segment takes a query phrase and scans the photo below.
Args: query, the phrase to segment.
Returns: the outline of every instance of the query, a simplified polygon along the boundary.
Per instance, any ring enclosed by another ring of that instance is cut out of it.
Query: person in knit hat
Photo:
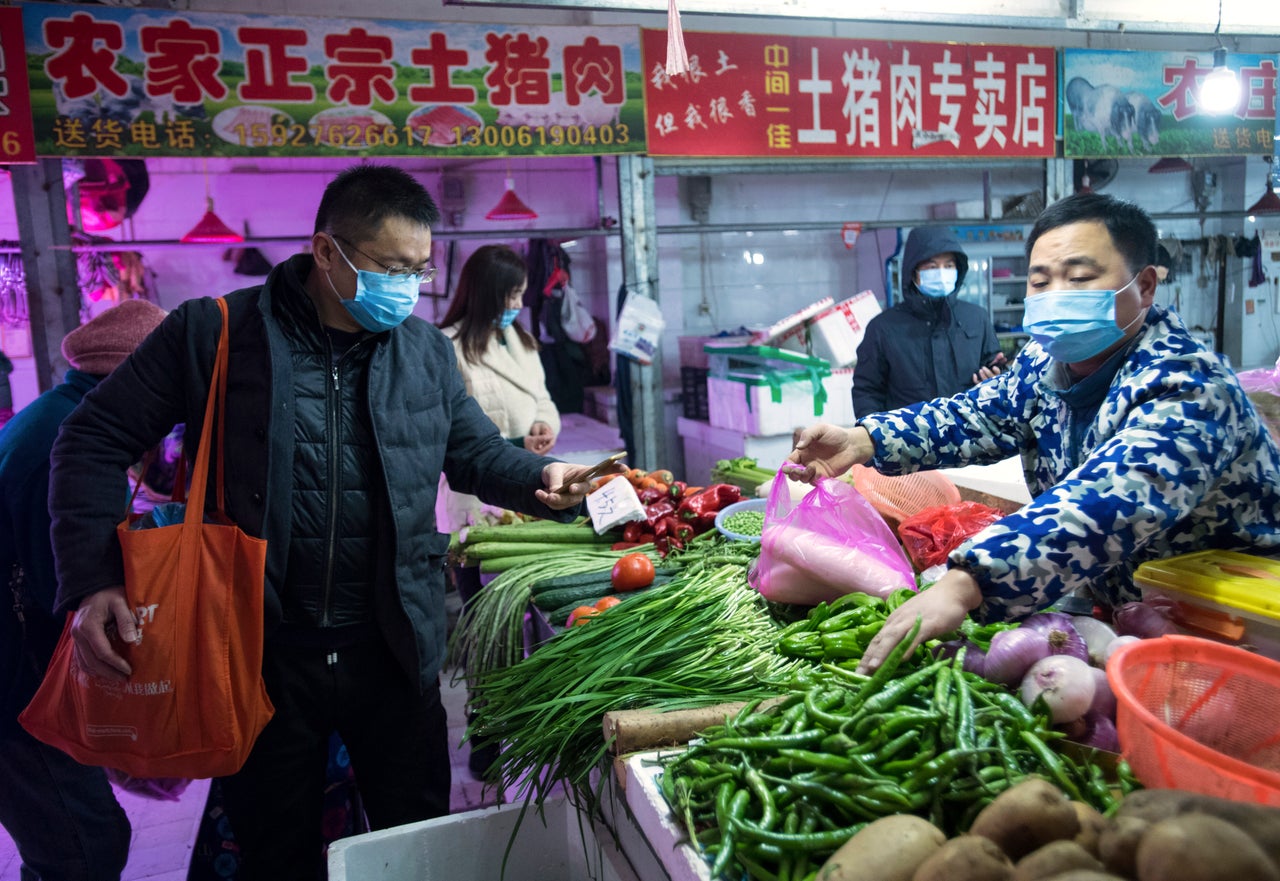
[[[126,863],[131,833],[129,820],[117,802],[104,769],[80,765],[64,753],[33,738],[17,723],[17,716],[36,691],[60,634],[62,617],[53,615],[56,581],[47,504],[51,450],[62,423],[89,390],[115,369],[166,316],[164,309],[144,300],[128,300],[107,310],[65,336],[61,349],[70,366],[63,383],[39,396],[0,429],[0,577],[13,589],[13,602],[6,595],[0,615],[0,785],[0,822],[18,847],[24,877],[72,879],[118,879]],[[128,488],[122,478],[119,492],[122,511]]]
[[[161,321],[166,314],[164,310],[149,301],[138,299],[130,299],[108,309],[86,323],[68,333],[62,341],[61,350],[69,365],[74,369],[96,376],[104,376],[114,370]]]

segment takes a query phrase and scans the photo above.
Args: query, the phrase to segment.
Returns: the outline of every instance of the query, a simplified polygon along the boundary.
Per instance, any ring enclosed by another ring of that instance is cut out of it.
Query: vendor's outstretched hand
[[[869,644],[858,666],[858,672],[870,673],[879,667],[898,643],[910,633],[918,617],[922,620],[920,629],[912,645],[908,647],[908,653],[921,643],[960,627],[969,612],[981,604],[982,596],[978,583],[964,570],[951,569],[933,585],[910,599],[890,614],[880,631]]]
[[[868,432],[860,427],[849,429],[826,423],[818,423],[802,430],[795,437],[792,451],[787,458],[788,465],[784,464],[782,471],[790,479],[812,484],[820,477],[835,477],[847,471],[851,466],[869,461],[874,452],[874,445]]]

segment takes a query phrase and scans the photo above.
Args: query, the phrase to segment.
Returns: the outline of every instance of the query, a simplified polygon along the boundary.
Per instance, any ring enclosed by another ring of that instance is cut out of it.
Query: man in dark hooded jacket
[[[947,227],[915,227],[909,235],[903,252],[903,300],[870,321],[858,350],[852,392],[855,416],[860,417],[962,392],[972,385],[999,373],[1000,349],[990,315],[982,307],[960,300],[957,295],[967,275],[968,260],[955,234]]]

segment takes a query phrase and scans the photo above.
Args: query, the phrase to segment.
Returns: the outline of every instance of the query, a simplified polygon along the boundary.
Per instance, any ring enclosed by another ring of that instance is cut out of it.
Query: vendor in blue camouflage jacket
[[[792,477],[809,483],[866,462],[885,474],[994,462],[1020,454],[1032,502],[971,537],[951,553],[947,574],[892,614],[859,665],[863,671],[875,669],[920,617],[917,643],[955,629],[970,611],[987,620],[1020,619],[1071,593],[1082,592],[1109,606],[1138,598],[1132,575],[1142,562],[1208,548],[1267,553],[1280,548],[1280,452],[1225,359],[1204,347],[1172,310],[1156,305],[1156,229],[1144,211],[1131,203],[1086,192],[1049,205],[1036,222],[1027,241],[1029,268],[1024,327],[1033,337],[1006,372],[953,397],[866,417],[850,430],[822,423],[803,430],[790,456]]]

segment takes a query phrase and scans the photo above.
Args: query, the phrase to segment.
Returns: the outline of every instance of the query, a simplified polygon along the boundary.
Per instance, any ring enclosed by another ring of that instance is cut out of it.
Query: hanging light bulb
[[[1206,112],[1218,114],[1234,110],[1238,104],[1240,93],[1240,84],[1237,74],[1227,66],[1227,51],[1225,47],[1218,47],[1213,54],[1213,69],[1201,82],[1199,93],[1199,104]]]
[[[227,226],[214,212],[214,202],[211,195],[206,160],[204,170],[207,210],[194,227],[180,238],[182,243],[218,243],[231,244],[244,242],[244,236]]]
[[[507,176],[505,180],[505,191],[496,205],[485,216],[487,220],[496,221],[525,220],[538,219],[538,214],[524,203],[514,191],[514,178]]]

